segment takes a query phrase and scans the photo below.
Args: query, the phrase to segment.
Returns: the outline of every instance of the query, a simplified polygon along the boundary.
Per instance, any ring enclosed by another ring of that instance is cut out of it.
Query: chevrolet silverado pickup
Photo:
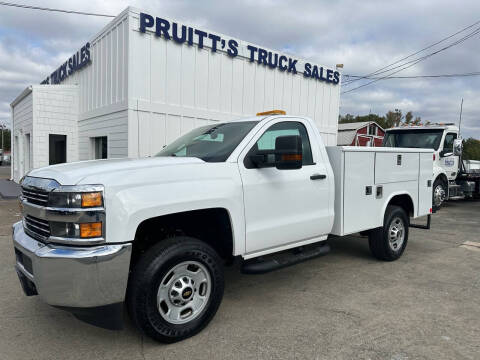
[[[327,238],[361,232],[367,236],[372,255],[384,261],[399,259],[407,246],[411,218],[430,215],[432,204],[433,151],[427,149],[326,147],[314,122],[308,118],[273,114],[199,127],[175,140],[154,157],[139,159],[109,159],[55,165],[31,171],[21,182],[22,221],[13,224],[13,241],[16,258],[16,270],[25,295],[37,295],[48,304],[71,312],[80,319],[105,328],[121,328],[124,305],[137,327],[150,337],[162,342],[174,342],[195,335],[208,324],[221,304],[224,288],[223,266],[235,262],[244,274],[261,274],[325,254],[330,250]]]

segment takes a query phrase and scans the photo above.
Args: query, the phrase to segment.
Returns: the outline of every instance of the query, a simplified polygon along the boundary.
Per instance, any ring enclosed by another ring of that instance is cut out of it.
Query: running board
[[[290,252],[284,252],[276,254],[244,261],[241,267],[241,272],[245,274],[261,274],[293,265],[321,256],[325,255],[330,251],[330,247],[327,243],[320,246],[317,245],[313,247],[311,246],[291,249]]]
[[[414,224],[410,223],[409,226],[409,227],[423,229],[429,230],[430,229],[431,221],[431,215],[430,213],[427,217],[427,223],[426,225]]]

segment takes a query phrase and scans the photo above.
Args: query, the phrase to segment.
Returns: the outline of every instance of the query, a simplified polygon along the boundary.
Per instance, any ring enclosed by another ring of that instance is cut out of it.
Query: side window
[[[273,125],[266,130],[249,152],[247,156],[252,154],[260,150],[274,150],[275,146],[276,138],[280,136],[293,135],[300,135],[302,140],[302,160],[303,166],[310,165],[314,165],[313,160],[310,142],[309,140],[307,131],[305,127],[301,122],[289,121],[287,122],[281,122]]]
[[[457,134],[453,133],[447,133],[447,134],[445,137],[443,150],[445,151],[443,152],[453,152],[453,145],[454,141],[457,137]]]

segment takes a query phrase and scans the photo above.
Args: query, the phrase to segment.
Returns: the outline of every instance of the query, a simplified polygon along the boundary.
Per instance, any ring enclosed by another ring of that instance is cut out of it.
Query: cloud
[[[269,0],[246,0],[242,2],[227,2],[219,0],[192,1],[176,0],[157,2],[143,0],[135,1],[116,1],[88,2],[48,0],[40,2],[42,6],[116,15],[129,5],[148,10],[152,13],[192,24],[270,48],[283,50],[325,65],[344,64],[344,73],[359,75],[371,72],[445,37],[474,22],[480,10],[480,2],[473,0],[462,1],[462,6],[453,7],[451,1],[417,0],[406,0],[399,2],[389,2],[378,0],[346,0],[342,1],[294,0],[277,1]],[[39,82],[82,44],[111,20],[106,18],[72,15],[2,7],[0,13],[0,121],[10,117],[9,103],[28,85]],[[480,105],[480,77],[472,78],[399,80],[385,80],[341,96],[341,113],[365,114],[371,111],[380,114],[396,108],[406,111],[412,110],[414,115],[433,122],[458,122],[460,98],[464,97],[463,135],[480,138],[480,125],[475,112]],[[404,75],[455,73],[480,71],[479,35],[397,74]],[[358,81],[345,89],[351,88],[364,82]]]

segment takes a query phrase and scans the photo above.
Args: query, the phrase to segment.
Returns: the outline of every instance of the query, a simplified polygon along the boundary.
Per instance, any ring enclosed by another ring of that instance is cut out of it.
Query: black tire
[[[154,340],[165,343],[173,343],[190,337],[198,333],[208,324],[215,314],[222,300],[224,288],[224,276],[222,262],[215,250],[205,243],[190,237],[180,236],[161,241],[146,252],[136,265],[130,277],[127,299],[129,313],[137,327]],[[209,274],[211,283],[209,296],[203,308],[194,319],[182,324],[175,324],[168,321],[161,315],[157,301],[157,292],[162,281],[177,265],[187,261],[192,261],[202,264]]]
[[[408,241],[409,219],[406,212],[402,207],[392,205],[388,205],[384,217],[384,223],[383,227],[377,228],[370,231],[369,236],[369,244],[370,250],[373,256],[380,260],[389,261],[394,261],[401,257],[406,247]],[[397,221],[403,224],[403,240],[400,246],[397,242],[397,249],[390,241],[389,229],[392,224],[398,226]]]
[[[437,188],[441,188],[446,196],[448,190],[447,187],[446,183],[441,178],[437,178],[434,182],[432,190],[432,210],[435,212],[439,210],[442,206],[444,202],[445,198],[444,200],[443,198],[440,204],[436,204],[435,193],[436,195]]]

